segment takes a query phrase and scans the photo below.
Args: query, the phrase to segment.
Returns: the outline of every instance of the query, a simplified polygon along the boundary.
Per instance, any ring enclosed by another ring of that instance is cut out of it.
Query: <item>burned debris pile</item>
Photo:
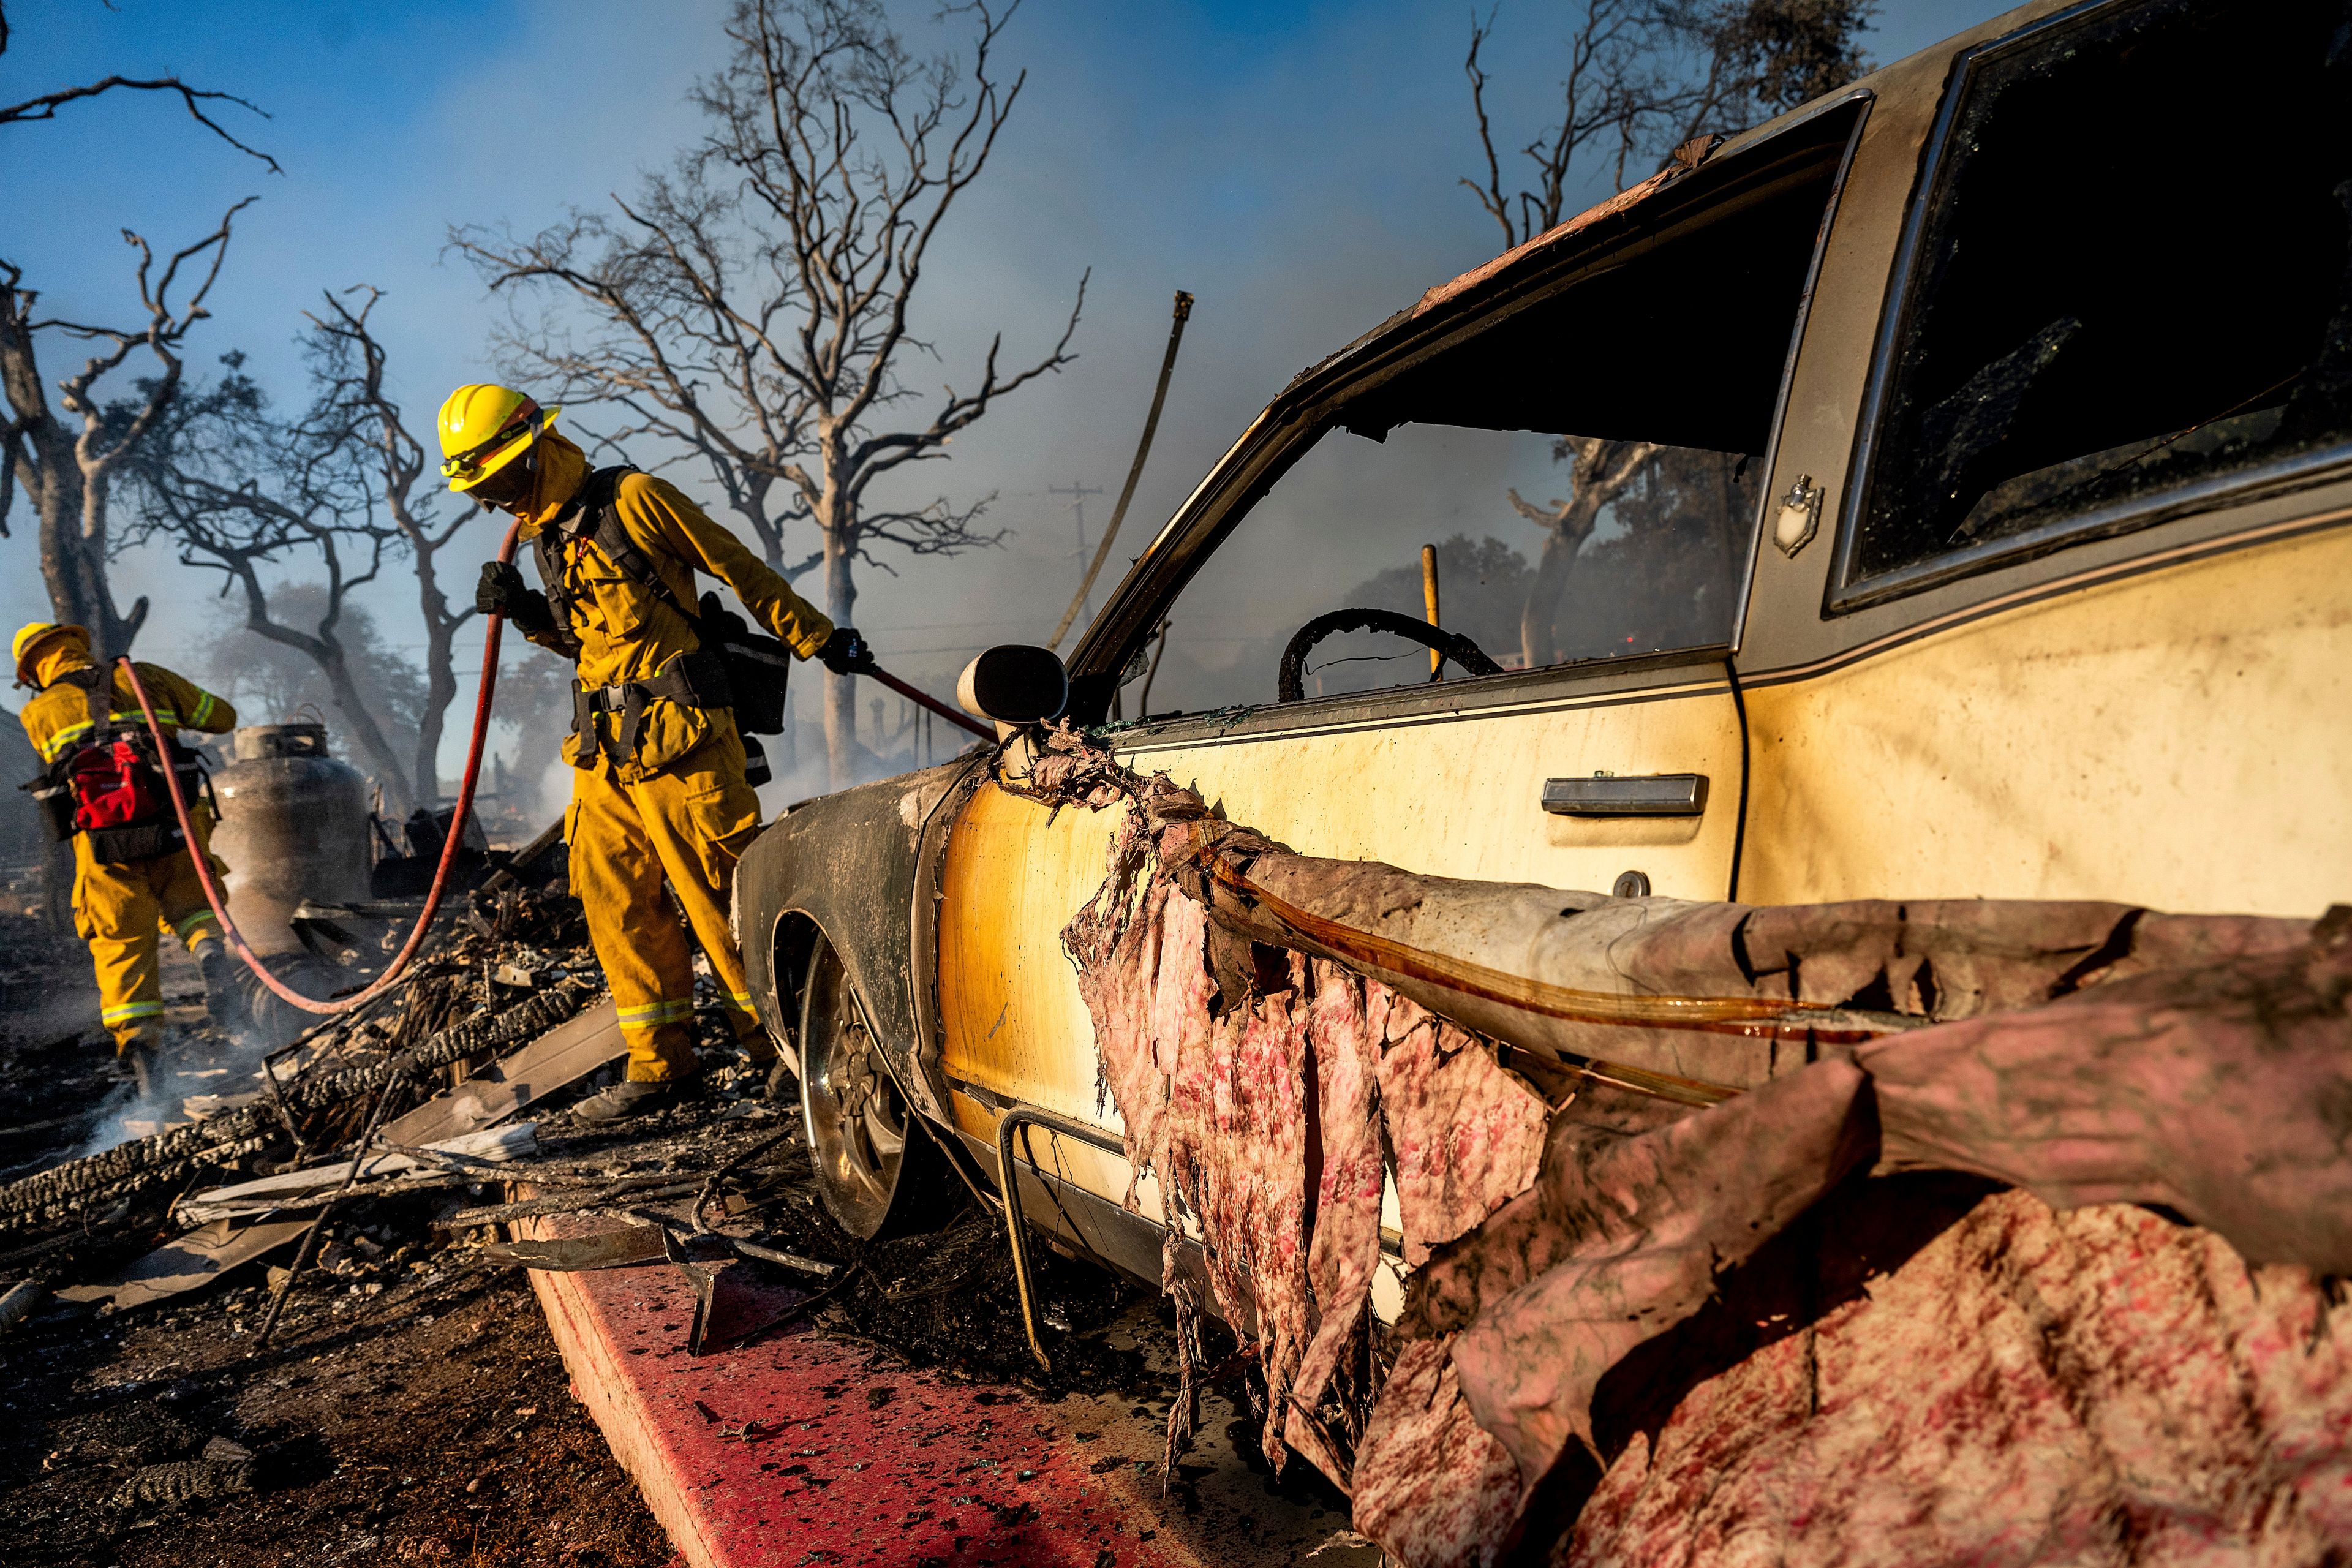
[[[514,1292],[524,1269],[666,1267],[694,1283],[699,1306],[677,1344],[704,1354],[799,1323],[953,1375],[1024,1383],[1045,1394],[1116,1387],[1153,1398],[1159,1377],[1124,1335],[1114,1349],[1099,1330],[1150,1297],[1088,1263],[1040,1254],[1036,1289],[1057,1357],[1050,1378],[1030,1363],[1002,1221],[957,1187],[939,1232],[868,1244],[840,1229],[819,1199],[797,1116],[797,1086],[745,1059],[718,997],[698,976],[696,1039],[706,1091],[681,1105],[611,1128],[580,1121],[569,1107],[613,1071],[625,1048],[574,903],[559,879],[535,889],[511,876],[472,897],[442,929],[404,984],[374,1003],[270,1049],[247,1080],[213,1076],[161,1111],[162,1128],[0,1183],[0,1346],[14,1378],[146,1324],[201,1336],[236,1388],[289,1357],[382,1340],[381,1360],[461,1303]],[[256,1487],[268,1497],[314,1483],[286,1439],[240,1457],[205,1451],[195,1436],[51,1462],[104,1474],[103,1487],[37,1485],[30,1508],[60,1508],[58,1531],[178,1515]],[[396,1408],[411,1375],[394,1367],[373,1396]],[[61,1412],[64,1431],[89,1424]]]
[[[153,1190],[185,1184],[207,1170],[312,1144],[299,1131],[310,1125],[315,1135],[361,1102],[423,1087],[427,1077],[534,1037],[575,1014],[589,993],[583,984],[561,984],[496,1014],[486,1011],[404,1048],[356,1030],[324,1046],[311,1068],[275,1092],[258,1091],[242,1106],[94,1153],[0,1187],[0,1234],[32,1232],[68,1220],[110,1223],[122,1205]]]
[[[709,1282],[697,1322],[677,1321],[674,1346],[715,1354],[755,1335],[812,1326],[897,1361],[992,1380],[1028,1364],[1001,1225],[975,1206],[936,1235],[865,1245],[839,1230],[817,1197],[794,1104],[770,1102],[765,1068],[744,1061],[715,994],[699,996],[696,1036],[708,1090],[693,1102],[614,1128],[589,1127],[569,1112],[624,1051],[574,906],[560,884],[496,889],[457,911],[404,986],[362,1013],[287,1043],[250,1081],[208,1076],[163,1129],[0,1184],[0,1394],[28,1417],[0,1436],[1,1505],[28,1561],[238,1561],[295,1537],[358,1559],[457,1556],[540,1562],[564,1542],[601,1542],[613,1563],[653,1565],[670,1552],[566,1382],[523,1268],[596,1264],[562,1251],[585,1234],[614,1262]],[[1151,1386],[1138,1355],[1087,1331],[1149,1297],[1083,1263],[1043,1257],[1038,1289],[1055,1331],[1060,1386]],[[97,1068],[102,1046],[72,1048],[86,1098],[112,1105],[133,1091]],[[70,975],[87,960],[60,943],[55,969]],[[226,1047],[201,1039],[190,1050],[215,1062]]]
[[[153,1226],[163,1207],[184,1189],[230,1171],[323,1156],[356,1137],[373,1108],[387,1115],[435,1092],[434,1079],[478,1067],[573,1016],[598,989],[595,969],[562,898],[510,887],[488,895],[402,985],[373,1005],[320,1026],[265,1058],[252,1082],[182,1104],[178,1123],[0,1185],[0,1243],[14,1243],[0,1269],[45,1254],[48,1245],[83,1246],[97,1233]],[[499,981],[500,970],[527,985]]]

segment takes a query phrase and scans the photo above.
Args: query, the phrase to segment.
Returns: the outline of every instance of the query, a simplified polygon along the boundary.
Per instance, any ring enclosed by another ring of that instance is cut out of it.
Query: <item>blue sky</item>
[[[1097,4],[1031,0],[1007,32],[1003,52],[1030,79],[992,170],[951,222],[918,315],[943,363],[909,381],[966,384],[989,333],[1003,331],[1009,360],[1049,344],[1081,271],[1094,268],[1075,367],[995,411],[900,495],[998,496],[992,520],[1017,531],[1002,551],[866,577],[859,620],[904,670],[942,687],[969,647],[1043,637],[1076,584],[1071,517],[1048,485],[1118,487],[1140,423],[1175,288],[1200,296],[1155,453],[1129,523],[1140,542],[1286,379],[1437,281],[1491,256],[1498,232],[1455,182],[1477,156],[1460,67],[1469,13],[1459,4]],[[467,268],[442,256],[447,224],[508,221],[525,230],[634,184],[694,133],[686,90],[717,58],[721,5],[521,0],[359,5],[335,0],[15,0],[0,101],[110,73],[167,73],[252,98],[272,119],[225,110],[229,125],[280,159],[282,178],[205,135],[173,104],[121,95],[5,132],[6,213],[0,246],[61,315],[119,316],[131,298],[126,225],[167,249],[207,231],[227,203],[253,194],[190,364],[236,347],[287,402],[302,396],[292,338],[320,289],[374,283],[397,387],[420,434],[449,385],[492,375],[486,337],[500,317]],[[1558,75],[1566,8],[1506,0],[1496,30],[1500,121],[1524,136],[1538,129]],[[212,583],[161,560],[131,560],[121,580],[159,602],[145,654],[167,658],[208,633]],[[1882,64],[2000,12],[1976,0],[1889,0],[1866,44]],[[44,615],[29,520],[21,508],[0,551],[0,619]],[[396,637],[415,636],[396,591],[373,605]],[[927,35],[929,8],[908,8],[910,36]]]

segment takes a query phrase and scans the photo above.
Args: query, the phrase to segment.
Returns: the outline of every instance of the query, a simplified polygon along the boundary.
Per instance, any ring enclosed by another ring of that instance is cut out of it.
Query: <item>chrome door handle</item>
[[[1706,776],[1694,773],[1622,776],[1599,772],[1591,776],[1546,779],[1540,802],[1546,813],[1580,817],[1690,816],[1703,814],[1707,790]]]

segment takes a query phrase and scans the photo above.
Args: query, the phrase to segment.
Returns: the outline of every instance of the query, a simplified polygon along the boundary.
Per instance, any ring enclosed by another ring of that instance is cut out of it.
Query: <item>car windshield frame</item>
[[[1768,162],[1827,117],[1849,113],[1851,120],[1834,144],[1832,169],[1777,375],[1760,471],[1773,473],[1792,381],[1828,242],[1876,94],[1858,85],[1735,138],[1697,171],[1706,185],[1655,221],[1636,206],[1634,222],[1549,248],[1541,237],[1526,248],[1547,252],[1513,274],[1508,255],[1429,294],[1293,381],[1219,459],[1139,558],[1072,653],[1072,713],[1090,724],[1105,723],[1115,685],[1191,580],[1307,450],[1372,399],[1401,373],[1497,327],[1503,320],[1580,282],[1631,245],[1643,245],[1704,209],[1718,185]],[[1695,665],[1720,666],[1739,644],[1771,496],[1767,484],[1747,522],[1748,541],[1732,576],[1733,616],[1727,638],[1655,653],[1587,658],[1479,677],[1318,697],[1256,708],[1269,728],[1361,721],[1376,711],[1402,718],[1419,711],[1519,703],[1563,683],[1612,688],[1656,683],[1656,672]],[[1223,710],[1113,721],[1120,730],[1261,727]]]

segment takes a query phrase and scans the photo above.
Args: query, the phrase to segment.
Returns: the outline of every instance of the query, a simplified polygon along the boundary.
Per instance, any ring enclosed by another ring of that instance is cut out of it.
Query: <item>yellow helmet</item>
[[[488,383],[459,386],[443,404],[436,424],[444,457],[442,471],[455,491],[467,491],[528,449],[551,423],[561,408],[541,409],[529,395],[510,388]]]
[[[32,686],[30,667],[40,645],[61,634],[79,633],[87,640],[88,634],[85,628],[68,624],[32,622],[19,629],[13,639],[12,653],[16,673],[16,685]]]

